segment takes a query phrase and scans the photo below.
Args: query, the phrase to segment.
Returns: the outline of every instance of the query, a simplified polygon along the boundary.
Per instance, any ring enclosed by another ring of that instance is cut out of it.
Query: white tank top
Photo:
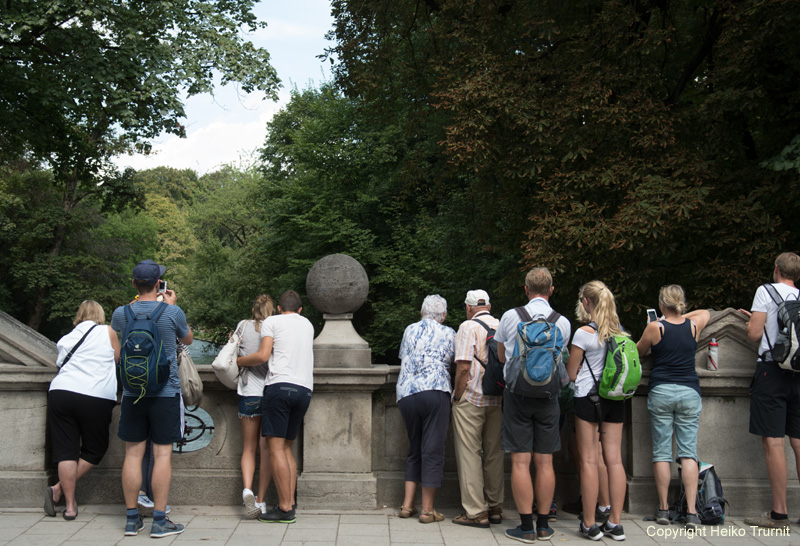
[[[65,365],[51,382],[49,390],[63,390],[94,397],[112,400],[117,400],[117,383],[113,349],[109,336],[108,325],[98,325],[91,332]],[[91,321],[85,321],[78,324],[71,332],[60,339],[57,343],[58,355],[56,364],[60,369],[66,356],[84,335],[95,323]]]

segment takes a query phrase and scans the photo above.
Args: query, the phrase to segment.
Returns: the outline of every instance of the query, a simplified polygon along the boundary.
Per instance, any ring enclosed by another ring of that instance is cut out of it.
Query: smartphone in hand
[[[657,313],[655,309],[647,309],[648,324],[649,322],[653,322],[658,320],[658,318]]]

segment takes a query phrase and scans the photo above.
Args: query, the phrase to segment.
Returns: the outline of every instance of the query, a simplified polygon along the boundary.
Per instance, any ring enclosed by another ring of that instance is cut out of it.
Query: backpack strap
[[[515,310],[519,316],[522,322],[529,322],[531,319],[531,317],[527,310],[524,306],[519,307],[515,308]]]
[[[763,286],[775,304],[779,305],[784,302],[784,300],[772,284],[767,283],[761,286]],[[768,351],[758,356],[762,361],[766,361],[766,356],[769,352],[770,357],[772,356],[773,344],[770,340],[767,330],[766,321],[763,330],[763,331],[768,347]],[[780,328],[780,321],[779,325]]]
[[[557,322],[562,316],[561,314],[554,310],[553,310],[547,318],[547,322],[554,324],[558,323]]]
[[[488,341],[489,336],[491,332],[491,328],[486,324],[482,321],[476,318],[473,318],[472,321],[476,322],[482,326],[486,331],[486,336],[487,334],[486,340]],[[476,360],[486,369],[486,362],[482,361],[475,353],[472,357]]]
[[[158,304],[150,315],[145,315],[151,320],[157,322],[163,312],[165,311],[168,304],[164,302],[158,302]],[[132,308],[133,302],[125,307],[125,311],[126,317],[129,322],[135,320],[137,314],[145,314],[143,313],[135,313]]]
[[[152,321],[157,322],[160,317],[167,308],[168,304],[164,302],[159,302],[155,309],[149,316]]]

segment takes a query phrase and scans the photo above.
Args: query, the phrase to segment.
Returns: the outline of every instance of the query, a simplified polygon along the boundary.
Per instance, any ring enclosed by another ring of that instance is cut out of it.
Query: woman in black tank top
[[[669,524],[667,496],[671,475],[670,464],[672,460],[672,437],[674,429],[682,470],[681,475],[687,498],[693,499],[696,495],[698,479],[697,434],[702,401],[698,376],[695,367],[695,358],[698,336],[709,320],[711,314],[706,310],[697,310],[685,314],[685,296],[682,288],[677,285],[669,285],[662,288],[659,294],[659,306],[663,316],[660,320],[649,323],[637,345],[640,355],[645,355],[649,349],[653,357],[653,366],[649,382],[648,407],[650,415],[653,446],[653,466],[659,505],[655,515],[658,524]],[[694,503],[689,503],[686,528],[696,530],[700,523],[695,511]]]

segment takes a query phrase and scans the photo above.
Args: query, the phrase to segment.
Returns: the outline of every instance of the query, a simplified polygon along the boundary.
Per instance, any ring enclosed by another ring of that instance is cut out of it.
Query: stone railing
[[[394,397],[399,366],[369,365],[348,366],[341,355],[327,356],[334,366],[315,369],[315,390],[302,433],[294,447],[299,466],[298,495],[302,507],[318,509],[364,509],[400,505],[408,440]],[[704,397],[699,436],[699,459],[716,464],[732,514],[755,513],[770,507],[770,495],[760,438],[749,434],[749,387],[756,357],[755,345],[746,340],[745,318],[730,308],[714,314],[700,341],[696,361]],[[49,443],[46,439],[46,390],[54,374],[55,346],[2,313],[0,320],[0,435],[6,441],[0,464],[0,506],[39,506],[44,485],[55,482],[55,470],[49,462]],[[241,479],[239,464],[242,444],[237,412],[237,395],[220,384],[208,366],[198,366],[205,391],[200,413],[189,410],[188,425],[195,425],[195,437],[200,421],[215,428],[195,443],[203,448],[174,455],[170,504],[241,504]],[[652,472],[649,416],[646,407],[648,363],[645,358],[645,380],[630,404],[624,431],[623,458],[629,476],[628,509],[635,513],[649,513],[657,503]],[[104,461],[81,481],[78,490],[79,504],[122,503],[120,476],[124,453],[123,444],[116,439],[118,407],[112,422],[112,442]],[[567,448],[569,420],[562,433],[563,450],[554,456],[557,478],[557,501],[577,499],[578,486]],[[448,437],[444,485],[437,495],[437,507],[459,506],[459,492],[452,439]],[[719,341],[719,371],[706,371],[706,345],[712,336]],[[789,504],[800,506],[800,489],[792,456],[789,467]],[[510,484],[506,485],[506,504],[513,507]]]

